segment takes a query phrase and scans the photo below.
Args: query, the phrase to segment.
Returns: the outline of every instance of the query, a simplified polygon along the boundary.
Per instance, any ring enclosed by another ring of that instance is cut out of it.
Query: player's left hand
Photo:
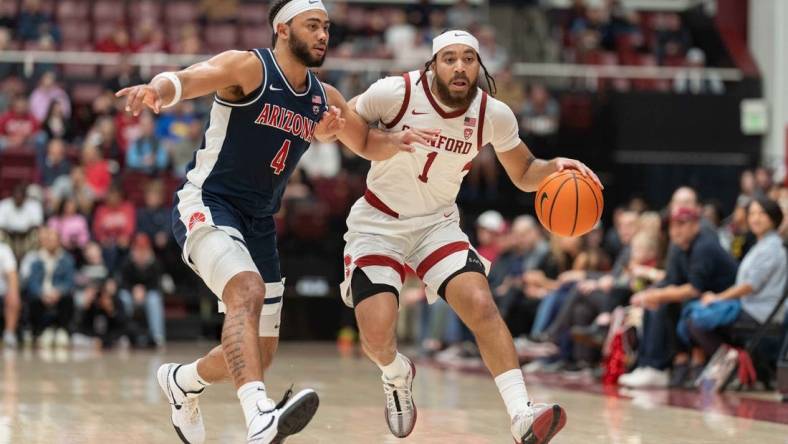
[[[577,160],[568,158],[558,157],[553,160],[557,171],[563,171],[566,169],[571,169],[578,170],[582,175],[590,178],[596,182],[601,189],[605,189],[597,175],[589,168],[583,163]]]
[[[317,126],[314,135],[318,140],[327,141],[335,139],[337,134],[343,129],[346,123],[346,119],[342,117],[342,114],[340,109],[334,106],[330,106],[329,110],[323,113],[322,117]]]

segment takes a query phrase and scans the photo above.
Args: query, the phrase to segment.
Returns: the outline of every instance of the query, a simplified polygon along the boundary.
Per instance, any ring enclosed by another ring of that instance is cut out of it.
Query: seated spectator
[[[506,224],[501,214],[493,210],[488,210],[481,214],[476,221],[476,248],[478,253],[483,257],[493,263],[497,258],[501,247],[500,238],[504,233],[506,228]]]
[[[76,201],[79,213],[86,215],[92,214],[94,203],[96,199],[95,193],[88,184],[84,173],[84,169],[80,166],[74,166],[68,176],[61,176],[57,178],[49,189],[48,202],[48,212],[55,212],[60,208],[60,204],[65,198],[70,198]]]
[[[676,66],[682,64],[679,62],[686,50],[690,47],[691,37],[688,30],[682,26],[682,20],[680,14],[673,12],[656,14],[654,18],[654,28],[656,40],[656,50],[657,60],[660,65]]]
[[[171,109],[166,110],[157,116],[156,120],[151,122],[155,125],[155,136],[167,143],[176,143],[182,140],[187,136],[189,124],[198,120],[195,110],[194,102],[186,101],[179,103]],[[152,119],[153,115],[147,114]],[[145,116],[144,114],[141,119],[144,120]]]
[[[74,136],[71,121],[65,115],[62,104],[58,101],[53,101],[50,105],[46,115],[42,123],[42,128],[48,139],[60,139],[69,142],[73,140]]]
[[[526,90],[522,81],[513,76],[511,66],[505,66],[496,76],[496,86],[497,92],[495,97],[509,106],[512,110],[522,110],[526,103]]]
[[[681,387],[698,375],[701,368],[690,368],[690,355],[678,345],[672,346],[679,304],[699,297],[706,292],[720,292],[734,284],[737,266],[734,259],[722,249],[715,233],[708,229],[701,229],[700,213],[697,207],[672,206],[670,218],[670,238],[672,246],[668,254],[667,277],[657,286],[635,293],[630,300],[633,305],[646,309],[643,326],[643,336],[638,358],[638,367],[632,372],[622,376],[619,381],[623,385],[634,387],[663,387],[668,385]],[[670,379],[668,372],[673,360],[674,372]],[[679,347],[675,355],[673,349]]]
[[[747,210],[747,218],[750,229],[756,236],[757,242],[744,257],[739,268],[734,285],[721,291],[713,291],[705,292],[700,300],[693,301],[684,308],[678,327],[678,336],[687,345],[696,345],[701,348],[693,350],[693,361],[691,365],[695,367],[702,367],[726,338],[725,329],[736,324],[758,326],[764,323],[782,296],[788,272],[788,263],[782,241],[776,231],[782,222],[783,214],[777,203],[764,197],[757,197],[749,203]],[[775,321],[782,322],[784,311],[779,311]]]
[[[96,51],[110,53],[128,53],[135,52],[135,47],[131,42],[127,31],[122,26],[118,26],[114,32],[96,45]]]
[[[19,290],[19,283],[17,269],[17,262],[12,251],[8,245],[0,240],[0,299],[3,303],[3,320],[4,324],[3,337],[3,345],[8,349],[13,349],[17,347],[17,327],[21,311],[21,300]]]
[[[112,279],[107,279],[95,286],[91,286],[85,291],[83,303],[83,310],[81,317],[80,333],[100,340],[102,348],[107,349],[112,348],[122,338],[129,334],[128,327],[128,318],[118,291],[117,283]]]
[[[116,185],[112,185],[107,194],[106,202],[96,209],[92,226],[94,239],[102,246],[105,262],[110,270],[115,270],[120,256],[129,246],[136,228],[136,217],[134,207],[132,203],[125,201],[121,189]]]
[[[704,52],[698,48],[692,48],[687,52],[686,59],[686,70],[682,70],[676,74],[674,79],[673,88],[676,93],[683,94],[687,93],[692,94],[723,94],[725,91],[725,86],[718,74],[711,72],[704,71],[706,61]]]
[[[101,153],[102,157],[111,162],[117,162],[122,166],[125,160],[124,152],[121,148],[115,126],[115,120],[110,115],[98,117],[90,130],[87,137],[87,143],[96,146]]]
[[[136,345],[145,345],[143,337],[159,348],[165,344],[164,308],[161,287],[161,281],[163,274],[162,266],[153,253],[149,238],[144,234],[140,233],[135,237],[129,257],[121,269],[121,292],[120,296],[126,311],[134,324],[135,341]],[[148,333],[144,330],[143,325],[147,325]]]
[[[59,176],[67,176],[71,170],[71,163],[65,156],[65,145],[62,139],[51,139],[48,144],[47,149],[47,153],[43,164],[40,169],[42,182],[45,187],[50,187]]]
[[[130,170],[153,175],[163,170],[167,167],[169,160],[167,151],[158,136],[154,134],[153,119],[149,114],[145,114],[140,121],[140,136],[130,145],[126,155],[126,159],[125,166]]]
[[[104,262],[100,245],[91,241],[85,245],[82,251],[83,263],[76,275],[75,281],[78,289],[83,290],[91,286],[98,289],[102,283],[109,277],[109,271]]]
[[[67,198],[62,201],[58,213],[50,218],[47,225],[56,232],[61,240],[62,246],[68,251],[74,253],[86,245],[90,237],[86,217],[79,213],[76,201],[72,198]]]
[[[42,347],[49,347],[53,343],[59,347],[65,347],[69,345],[69,338],[74,312],[73,292],[74,288],[74,261],[70,255],[61,248],[57,234],[54,230],[44,227],[39,231],[40,249],[31,253],[29,276],[26,280],[26,293],[30,300],[30,316],[34,337]]]
[[[4,113],[0,115],[0,150],[11,148],[17,148],[31,145],[35,142],[35,138],[39,128],[39,123],[29,111],[28,99],[22,95],[18,95],[13,100],[11,107]]]
[[[509,248],[502,252],[492,266],[488,277],[491,289],[504,319],[512,332],[513,336],[528,332],[533,322],[541,298],[528,297],[523,276],[534,271],[538,271],[547,278],[556,278],[559,270],[555,261],[551,260],[549,246],[543,238],[537,222],[530,216],[520,216],[513,221],[510,235]]]
[[[65,119],[69,119],[71,112],[71,105],[70,98],[66,92],[56,83],[56,74],[52,71],[48,71],[43,74],[40,79],[38,85],[32,92],[29,100],[31,113],[36,120],[40,122],[44,122],[50,109],[51,104],[54,102],[60,103]]]
[[[14,49],[15,49],[12,42],[11,27],[4,24],[5,17],[0,16],[0,52],[8,51]],[[19,69],[17,64],[9,63],[2,63],[0,66],[0,79],[5,79],[19,74]],[[3,101],[0,99],[0,110],[5,108]],[[0,8],[2,8],[3,3],[0,3]],[[3,10],[0,10],[0,14],[2,14]],[[12,15],[10,19],[14,19]]]
[[[540,148],[545,145],[549,146],[550,138],[558,132],[560,113],[560,109],[557,101],[552,97],[544,86],[540,84],[533,84],[530,89],[526,102],[520,113],[520,127],[528,144],[533,144]]]
[[[480,58],[491,74],[495,74],[501,70],[509,61],[509,56],[507,50],[502,46],[497,44],[495,37],[495,29],[489,26],[482,26],[476,35],[479,42],[479,52]]]
[[[29,251],[35,247],[36,228],[40,227],[43,223],[43,209],[41,203],[27,195],[27,185],[21,184],[13,189],[12,196],[0,201],[0,231],[7,233],[9,243],[17,258],[21,258]]]
[[[164,206],[164,190],[162,182],[158,181],[151,181],[146,186],[145,194],[144,198],[145,202],[145,207],[137,209],[137,231],[146,235],[153,240],[154,250],[161,251],[166,247],[170,240],[171,224],[171,212],[170,208]]]
[[[129,59],[129,55],[125,54],[121,59],[121,60],[117,67],[118,74],[105,83],[105,88],[113,93],[120,91],[122,89],[135,85],[143,83],[143,81],[138,71],[137,67],[131,64]]]
[[[112,181],[112,175],[109,162],[105,160],[99,148],[92,144],[88,143],[83,147],[82,156],[82,169],[86,183],[92,192],[96,199],[102,199],[107,193]]]
[[[173,174],[177,177],[184,177],[187,171],[187,165],[193,160],[195,150],[200,146],[204,133],[204,127],[202,122],[198,120],[194,120],[189,123],[186,136],[174,143],[168,145],[169,149],[169,154],[171,161]],[[313,149],[309,149],[305,155],[308,153]],[[314,145],[310,148],[316,148]],[[319,144],[316,140],[315,144]]]
[[[41,0],[25,0],[22,5],[17,18],[17,39],[24,41],[34,41],[45,35],[50,35],[54,40],[60,41],[59,31],[55,24],[53,17],[42,10]]]

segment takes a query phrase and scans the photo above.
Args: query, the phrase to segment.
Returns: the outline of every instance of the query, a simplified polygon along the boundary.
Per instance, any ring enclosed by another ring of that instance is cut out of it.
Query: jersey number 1
[[[272,161],[271,166],[274,171],[275,175],[280,175],[286,166],[286,160],[290,149],[291,141],[286,139],[283,144]]]
[[[428,183],[428,172],[438,154],[437,152],[432,152],[427,155],[427,160],[425,164],[424,168],[422,172],[417,178],[424,183]]]

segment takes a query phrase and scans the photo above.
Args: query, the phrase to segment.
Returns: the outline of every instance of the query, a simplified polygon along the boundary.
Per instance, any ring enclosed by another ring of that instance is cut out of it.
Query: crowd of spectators
[[[721,218],[717,202],[703,202],[692,187],[679,187],[665,209],[648,209],[640,199],[614,210],[613,225],[605,231],[600,227],[580,238],[559,238],[547,235],[531,215],[514,217],[510,225],[494,210],[480,215],[476,223],[476,238],[483,255],[494,262],[489,277],[491,289],[503,317],[515,338],[527,372],[569,372],[584,371],[633,388],[692,387],[711,357],[723,343],[742,346],[748,337],[736,336],[735,329],[755,329],[767,321],[779,325],[786,321],[788,305],[779,306],[773,319],[768,318],[783,296],[788,275],[788,260],[786,256],[788,188],[773,183],[767,168],[742,173],[741,191],[732,214]],[[472,337],[444,303],[426,306],[418,283],[412,281],[405,309],[423,320],[404,334],[417,339],[423,352],[449,365],[482,365]],[[629,336],[629,345],[634,350],[625,367],[615,375],[609,375],[610,338],[624,326]],[[763,363],[776,362],[777,350],[769,350]]]

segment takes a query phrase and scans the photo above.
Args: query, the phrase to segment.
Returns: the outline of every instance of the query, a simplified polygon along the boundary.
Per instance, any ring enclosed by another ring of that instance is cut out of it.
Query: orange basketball
[[[569,169],[551,174],[541,182],[535,197],[535,208],[538,219],[545,228],[552,233],[560,236],[569,237],[580,236],[592,230],[600,219],[603,209],[603,196],[600,187],[592,180],[584,176],[576,170]]]

